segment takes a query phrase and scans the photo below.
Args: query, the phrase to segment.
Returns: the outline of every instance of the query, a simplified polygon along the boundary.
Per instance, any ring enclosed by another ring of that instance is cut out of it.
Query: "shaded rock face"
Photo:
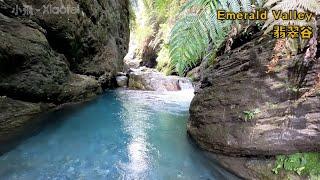
[[[155,34],[149,36],[143,43],[143,45],[141,51],[141,61],[139,65],[141,66],[145,66],[149,68],[154,68],[157,66],[157,62],[156,60],[158,56],[157,54],[160,50],[161,42],[156,42],[156,40],[155,40],[157,35],[156,35],[159,30],[158,25],[155,25],[154,30],[155,28]]]
[[[311,62],[307,67],[299,63],[304,55],[299,55],[289,60],[284,61],[279,65],[280,71],[273,73],[266,73],[268,64],[271,58],[275,41],[268,37],[261,39],[257,38],[237,48],[232,50],[230,54],[223,55],[217,59],[217,63],[208,68],[203,74],[201,82],[201,89],[197,92],[195,97],[191,104],[190,111],[190,119],[188,123],[188,132],[197,143],[203,148],[209,151],[230,156],[272,156],[282,154],[289,154],[304,151],[320,151],[320,97],[316,94],[306,98],[298,98],[316,83],[316,73],[320,71],[320,66],[319,61],[315,62]]]
[[[0,96],[7,97],[0,100],[0,153],[8,142],[21,135],[33,126],[36,115],[52,107],[44,108],[43,104],[60,104],[85,100],[101,93],[102,88],[107,88],[114,84],[116,72],[121,71],[123,67],[123,58],[127,52],[129,40],[129,21],[128,0],[52,0],[48,1],[40,0],[0,0]]]
[[[107,74],[106,79],[102,82],[109,85],[116,73],[121,70],[123,65],[122,60],[126,53],[129,39],[128,0],[122,0],[118,1],[112,0],[96,0],[92,1],[82,0],[67,0],[63,1],[55,0],[49,2],[40,0],[5,0],[0,2],[0,95],[4,95],[18,99],[35,102],[42,101],[60,103],[81,99],[84,96],[89,96],[101,91],[99,82],[95,80],[102,76]],[[56,14],[53,9],[65,7],[74,10],[67,13],[62,13]],[[79,91],[73,88],[75,91],[71,93],[69,85],[74,86],[81,87]],[[32,7],[28,12],[25,7]],[[84,78],[82,75],[88,75]],[[84,95],[87,91],[88,95]]]
[[[34,119],[34,116],[41,112],[53,107],[53,104],[37,103],[32,103],[15,100],[5,97],[0,97],[0,106],[1,110],[0,117],[0,154],[5,151],[9,149],[11,145],[21,137],[21,135],[35,127],[40,123],[38,119]]]
[[[185,89],[193,89],[191,81],[189,79],[176,76],[166,76],[163,74],[153,69],[145,68],[146,67],[142,67],[138,69],[132,69],[130,73],[129,74],[129,80],[128,87],[131,89],[147,90],[152,91],[179,91]]]

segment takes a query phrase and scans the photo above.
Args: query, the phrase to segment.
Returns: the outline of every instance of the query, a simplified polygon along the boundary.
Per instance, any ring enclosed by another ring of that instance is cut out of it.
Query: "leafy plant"
[[[274,173],[277,174],[281,171],[279,170],[284,170],[294,172],[298,174],[298,175],[302,175],[319,176],[320,174],[320,153],[296,153],[298,154],[288,155],[283,155],[277,156],[276,162],[275,166],[273,170]]]
[[[302,47],[309,46],[304,59],[309,62],[311,60],[316,56],[317,46],[317,25],[314,17],[311,22],[293,20],[285,21],[281,19],[276,20],[272,14],[272,10],[278,10],[287,11],[295,9],[299,11],[311,12],[315,14],[320,13],[320,5],[319,0],[269,0],[253,0],[255,1],[247,0],[189,0],[184,5],[179,15],[180,17],[174,28],[172,30],[169,46],[171,62],[180,75],[185,75],[185,70],[196,65],[207,55],[213,54],[221,44],[226,39],[231,27],[232,23],[239,24],[239,21],[232,22],[230,21],[218,21],[216,17],[216,10],[218,9],[227,10],[235,12],[244,11],[248,12],[253,10],[252,5],[256,5],[259,9],[265,2],[264,8],[270,9],[268,17],[270,18],[264,24],[265,33],[269,33],[273,28],[274,25],[308,25],[314,27],[314,37],[309,41],[301,39],[294,40],[290,39],[286,40],[287,51],[291,54],[297,54],[299,46],[302,50]],[[208,44],[213,44],[213,50],[207,51]],[[276,66],[277,57],[273,61]]]
[[[269,16],[268,14],[269,19],[265,23],[263,27],[265,29],[265,33],[269,33],[273,29],[274,25],[281,25],[286,26],[291,25],[304,26],[308,26],[312,27],[314,32],[313,36],[310,40],[300,39],[302,38],[294,39],[286,39],[286,48],[293,52],[293,55],[297,54],[299,49],[304,49],[304,47],[308,46],[305,56],[304,61],[308,62],[314,59],[316,55],[317,49],[317,33],[318,35],[317,22],[315,16],[313,16],[312,20],[308,22],[306,20],[300,21],[302,20],[284,20],[280,18],[276,20],[272,13],[273,10],[283,10],[281,11],[297,10],[300,12],[310,12],[316,15],[318,15],[320,11],[320,4],[319,0],[293,0],[295,1],[289,0],[269,0],[265,3],[264,7],[269,9]]]
[[[167,45],[164,45],[161,49],[158,54],[157,63],[158,61],[157,67],[156,67],[158,71],[162,72],[166,75],[170,75],[172,73],[172,69],[173,69],[170,62],[169,51]]]
[[[171,16],[171,13],[175,13],[176,12],[172,11],[175,6],[177,5],[178,1],[179,0],[143,0],[143,2],[147,12],[151,18],[156,19],[156,21],[160,21],[164,22],[167,18]]]
[[[261,110],[257,108],[258,109],[256,109],[252,111],[244,111],[243,114],[244,112],[244,117],[245,121],[248,121],[254,119],[257,114],[261,113]]]
[[[148,61],[150,57],[149,58],[148,54],[152,54],[153,57],[157,57],[153,55],[153,54],[158,53],[157,55],[160,58],[156,61],[162,61],[157,68],[162,71],[166,71],[170,75],[172,67],[166,66],[166,62],[170,61],[168,48],[164,46],[168,43],[168,37],[171,29],[173,25],[172,24],[175,17],[180,8],[180,0],[131,0],[131,4],[134,4],[136,14],[135,21],[132,21],[132,32],[131,36],[133,44],[135,48],[136,58],[142,60]],[[161,49],[160,53],[157,49]],[[144,55],[145,51],[147,55],[145,56]],[[161,67],[162,64],[166,67]]]
[[[265,22],[264,27],[266,30],[265,29],[265,33],[269,33],[272,29],[274,25],[282,25],[286,26],[290,25],[307,26],[314,26],[315,19],[314,19],[310,22],[303,21],[299,20],[283,20],[280,18],[276,20],[272,14],[273,9],[274,10],[281,10],[287,12],[290,10],[297,10],[300,12],[310,12],[315,14],[320,12],[320,4],[318,0],[289,0],[269,0],[265,3],[264,7],[269,9],[269,16],[268,14],[269,19]]]
[[[211,58],[224,41],[229,33],[233,21],[217,21],[217,10],[220,9],[227,10],[235,12],[239,12],[240,10],[248,12],[252,10],[252,0],[242,0],[238,1],[232,0],[190,0],[182,6],[180,14],[179,13],[180,18],[173,28],[171,34],[169,44],[170,56],[172,64],[180,75],[184,75],[187,68],[193,67],[201,61],[204,57]],[[263,4],[263,0],[257,0],[256,3],[259,7]],[[213,45],[213,49],[208,51],[207,49],[209,44]]]

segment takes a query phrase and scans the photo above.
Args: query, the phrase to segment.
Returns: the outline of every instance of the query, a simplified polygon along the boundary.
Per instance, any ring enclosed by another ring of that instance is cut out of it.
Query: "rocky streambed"
[[[155,69],[144,67],[140,67],[136,68],[130,68],[127,73],[118,73],[117,80],[118,86],[122,87],[126,87],[130,89],[150,91],[172,91],[189,90],[193,90],[193,85],[190,79],[188,78],[176,76],[166,76],[162,73],[159,72]]]

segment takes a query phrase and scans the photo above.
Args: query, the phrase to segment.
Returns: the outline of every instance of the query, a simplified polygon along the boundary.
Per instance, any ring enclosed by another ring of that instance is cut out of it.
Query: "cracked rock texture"
[[[230,54],[219,57],[216,64],[212,66],[205,71],[201,86],[203,86],[196,95],[191,105],[190,111],[189,132],[196,141],[204,148],[213,152],[236,156],[266,156],[282,154],[288,154],[301,151],[320,151],[320,97],[316,94],[304,99],[299,98],[305,90],[311,88],[316,82],[316,74],[320,69],[319,61],[313,62],[306,66],[299,63],[303,56],[299,55],[292,59],[283,62],[278,68],[282,68],[279,72],[271,73],[266,73],[266,66],[271,58],[274,42],[275,41],[267,37],[263,39],[256,39],[247,43],[240,47],[233,50]],[[252,120],[246,120],[245,112],[252,112],[253,116]],[[259,109],[259,113],[254,113],[255,109]]]
[[[244,165],[251,161],[249,157],[256,158],[273,157],[281,154],[290,154],[298,152],[320,152],[320,100],[319,91],[306,98],[302,98],[303,94],[314,87],[317,82],[317,75],[320,71],[320,59],[306,65],[302,65],[303,53],[288,60],[281,61],[274,73],[267,73],[267,66],[272,57],[275,40],[267,36],[262,38],[260,36],[244,44],[217,58],[217,62],[202,72],[200,86],[191,104],[190,111],[190,118],[188,124],[188,132],[191,136],[202,148],[214,153],[229,157],[220,162],[238,175],[247,179],[265,179],[259,171],[250,173],[242,171],[240,166],[232,166],[233,158],[246,157],[250,160],[239,160]],[[271,172],[270,160],[262,160],[259,164],[264,168]],[[268,179],[276,179],[272,177]]]

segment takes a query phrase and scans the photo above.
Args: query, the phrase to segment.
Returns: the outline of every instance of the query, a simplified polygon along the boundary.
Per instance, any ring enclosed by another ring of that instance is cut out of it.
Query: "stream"
[[[58,111],[49,113],[40,117],[52,122],[43,128],[41,132],[24,141],[18,146],[0,157],[0,179],[5,180],[19,179],[33,180],[54,179],[58,180],[77,179],[158,179],[184,179],[188,180],[205,179],[237,179],[208,159],[205,153],[198,149],[186,134],[186,123],[188,119],[188,109],[194,93],[190,91],[170,92],[150,92],[123,90],[108,91],[103,95],[89,102],[66,107]]]

